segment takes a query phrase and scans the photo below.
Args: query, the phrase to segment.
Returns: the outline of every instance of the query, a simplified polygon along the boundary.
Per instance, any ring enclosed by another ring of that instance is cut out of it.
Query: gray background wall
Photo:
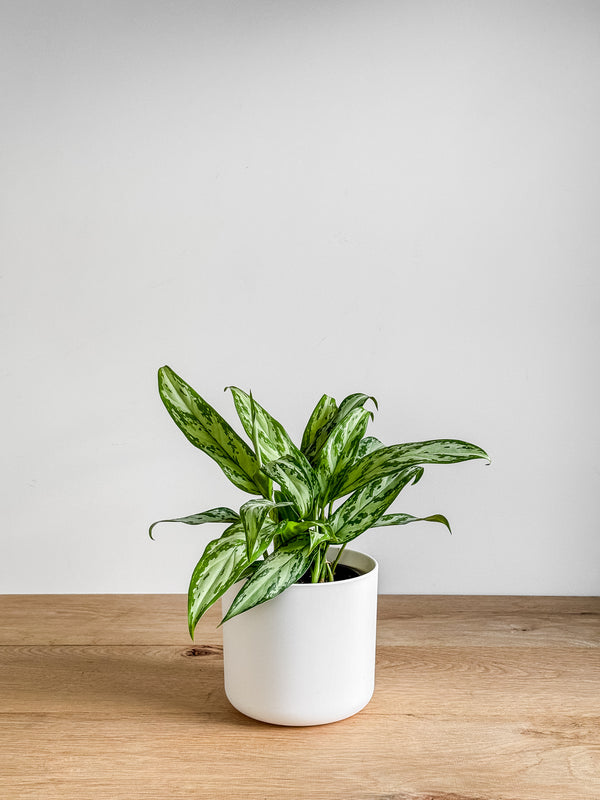
[[[404,493],[394,507],[418,515],[444,511],[453,523],[455,536],[428,524],[366,533],[359,545],[380,559],[384,592],[451,593],[596,594],[600,591],[600,538],[598,530],[598,423],[600,6],[597,2],[266,2],[54,2],[1,4],[2,338],[1,592],[182,592],[203,547],[220,529],[165,526],[153,544],[145,534],[149,521],[243,500],[211,461],[187,444],[163,410],[155,386],[156,367],[169,363],[232,420],[234,406],[221,389],[232,382],[248,389],[297,435],[319,395],[366,391],[381,401],[373,433],[389,443],[450,436],[480,443],[494,461],[428,469],[422,483]]]

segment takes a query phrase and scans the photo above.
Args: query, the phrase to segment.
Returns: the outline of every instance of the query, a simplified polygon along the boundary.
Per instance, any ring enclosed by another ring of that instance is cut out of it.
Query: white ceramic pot
[[[233,706],[247,716],[274,724],[296,726],[317,725],[341,720],[361,710],[371,699],[374,687],[378,565],[374,559],[357,551],[345,550],[340,562],[363,573],[353,579],[319,584],[294,584],[278,596],[226,622],[223,627],[225,692]],[[224,615],[242,584],[238,582],[222,597]],[[329,558],[335,557],[335,549],[330,549]]]

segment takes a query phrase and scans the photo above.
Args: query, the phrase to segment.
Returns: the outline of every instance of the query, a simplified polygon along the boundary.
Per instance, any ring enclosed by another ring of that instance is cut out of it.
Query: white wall
[[[155,369],[168,362],[232,420],[232,402],[221,389],[232,382],[248,389],[297,435],[318,396],[363,391],[377,395],[381,408],[372,432],[389,443],[439,437],[467,438],[493,455],[491,468],[479,462],[428,470],[419,486],[407,490],[394,507],[414,514],[445,512],[454,524],[453,538],[433,524],[381,530],[364,535],[359,544],[381,560],[383,592],[589,594],[600,593],[599,478],[599,242],[600,4],[593,2],[353,2],[250,0],[243,2],[46,2],[3,2],[0,17],[2,253],[1,281],[3,446],[0,592],[182,592],[202,548],[220,529],[165,526],[152,544],[145,533],[150,521],[244,500],[209,459],[188,444],[170,421],[156,393]]]

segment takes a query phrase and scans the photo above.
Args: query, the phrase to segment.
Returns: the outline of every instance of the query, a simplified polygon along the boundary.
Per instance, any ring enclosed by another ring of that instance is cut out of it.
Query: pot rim
[[[295,583],[290,585],[285,591],[298,588],[303,590],[306,588],[317,588],[325,590],[328,587],[332,588],[344,585],[349,585],[369,578],[374,571],[378,570],[378,563],[374,557],[361,551],[346,548],[343,555],[340,563],[344,563],[344,556],[347,554],[357,555],[367,559],[372,562],[370,568],[366,571],[352,578],[348,578],[341,581],[331,581],[319,583]],[[337,554],[340,548],[335,546],[328,548],[328,553],[333,550]]]

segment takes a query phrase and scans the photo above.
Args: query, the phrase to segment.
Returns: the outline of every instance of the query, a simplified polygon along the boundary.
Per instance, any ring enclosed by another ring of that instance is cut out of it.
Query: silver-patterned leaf
[[[156,525],[166,522],[178,522],[190,525],[198,525],[211,522],[217,522],[234,523],[240,520],[240,516],[233,510],[227,507],[217,507],[204,512],[178,518],[159,520],[155,522],[150,526],[149,531],[150,538],[153,538],[152,531]]]
[[[211,605],[222,596],[227,589],[237,581],[250,566],[246,550],[246,535],[242,524],[238,522],[228,528],[219,539],[211,541],[207,546],[191,577],[188,593],[188,622],[191,637],[200,618]],[[262,526],[259,536],[259,543],[255,550],[257,557],[267,549],[275,533],[276,526],[267,522]]]
[[[264,476],[260,476],[258,462],[253,452],[227,422],[190,386],[169,367],[165,366],[158,371],[159,392],[163,402],[173,420],[189,441],[217,462],[227,477],[239,488],[252,494],[263,494],[267,491]]]
[[[249,394],[234,386],[226,387],[231,391],[236,409],[244,430],[252,441],[256,436],[262,463],[277,460],[289,454],[295,454],[299,451],[282,425],[276,420],[253,398]],[[255,431],[253,429],[253,421],[252,406],[254,410]]]
[[[372,523],[372,527],[377,527],[403,525],[413,522],[426,521],[440,523],[446,526],[451,533],[452,533],[448,519],[444,515],[436,514],[421,518],[402,513],[393,513],[395,514],[384,515],[378,520]]]
[[[319,430],[318,439],[315,444],[311,449],[306,451],[307,455],[311,464],[315,465],[319,456],[321,449],[325,444],[335,427],[341,423],[344,418],[357,408],[361,408],[367,400],[371,399],[377,408],[377,402],[374,397],[361,393],[355,393],[346,397],[342,402],[334,415],[330,415],[329,419]],[[372,412],[368,412],[372,418]]]
[[[278,595],[298,580],[307,570],[312,559],[312,555],[309,542],[304,538],[292,541],[273,552],[260,564],[254,573],[242,587],[234,599],[221,624],[241,613],[267,601]]]
[[[356,451],[354,460],[357,461],[361,459],[368,454],[383,447],[384,447],[383,443],[375,437],[368,436],[362,439],[360,442]]]
[[[260,555],[256,552],[257,545],[260,541],[259,535],[270,511],[279,507],[293,505],[290,501],[279,503],[275,503],[269,500],[263,499],[251,499],[242,505],[240,509],[240,516],[246,536],[247,554],[248,561],[252,561]]]
[[[403,488],[413,480],[417,471],[415,468],[405,470],[393,476],[386,476],[374,480],[353,493],[334,513],[329,520],[335,533],[338,542],[345,543],[355,538],[370,528],[381,517]]]
[[[342,419],[356,408],[363,407],[367,400],[372,400],[377,410],[378,408],[378,403],[375,397],[360,393],[354,393],[354,394],[347,396],[342,402],[339,407],[336,423]]]
[[[366,455],[350,467],[336,488],[336,496],[340,497],[378,478],[393,474],[410,467],[422,464],[447,464],[482,458],[489,460],[489,456],[478,446],[463,441],[445,439],[394,445],[378,449]]]
[[[332,527],[327,521],[321,520],[306,520],[302,521],[285,521],[278,524],[277,529],[278,537],[283,545],[294,539],[306,534],[311,544],[311,551],[319,544],[326,541],[336,543],[337,541]]]
[[[289,505],[285,505],[284,502],[287,499],[283,492],[279,490],[274,490],[273,495],[274,499],[278,505],[277,517],[279,521],[289,520],[292,521],[298,521],[299,518],[298,513],[294,507],[293,502]]]
[[[309,532],[310,544],[309,548],[311,553],[320,545],[324,544],[337,543],[337,539],[331,526],[327,523],[320,524],[316,523],[316,529],[313,529]]]
[[[370,413],[361,408],[355,408],[334,427],[319,454],[315,467],[315,471],[319,487],[320,503],[324,505],[336,496],[335,491],[336,483],[353,461],[360,442],[363,437],[369,422]]]
[[[300,518],[310,516],[317,492],[316,478],[312,467],[302,453],[295,457],[289,456],[263,465],[262,470],[266,475],[280,485],[283,495],[293,501]]]
[[[335,418],[338,411],[337,405],[334,398],[324,394],[317,404],[310,417],[303,434],[301,446],[302,451],[313,465],[319,453],[327,438],[330,429],[329,426]]]

